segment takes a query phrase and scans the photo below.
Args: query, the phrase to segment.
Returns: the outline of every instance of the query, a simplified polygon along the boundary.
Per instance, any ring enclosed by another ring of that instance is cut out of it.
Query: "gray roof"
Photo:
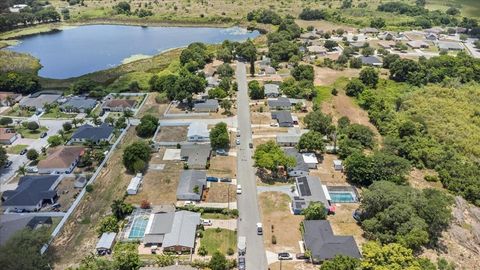
[[[97,249],[111,249],[115,240],[116,234],[115,232],[106,232],[102,234],[101,237],[97,243],[96,248]]]
[[[74,97],[69,98],[65,103],[61,105],[61,108],[65,108],[70,107],[78,109],[91,109],[95,107],[97,101],[94,99],[83,97],[78,96],[74,96]]]
[[[278,94],[279,92],[279,86],[275,84],[265,84],[264,87],[264,91],[265,95],[270,94]]]
[[[219,105],[218,101],[215,99],[208,99],[204,102],[195,103],[194,106],[195,109],[205,109],[203,108],[212,109],[218,109]]]
[[[377,28],[367,27],[365,28],[360,29],[360,32],[365,33],[377,33],[380,31]]]
[[[196,200],[200,200],[202,194],[203,188],[206,184],[206,171],[190,170],[184,170],[181,174],[179,183],[177,189],[177,198],[184,196],[188,196],[194,198]],[[199,190],[200,190],[199,194],[195,193],[194,190],[195,186],[199,186]]]
[[[271,107],[275,108],[278,107],[290,107],[291,105],[291,103],[289,99],[284,97],[280,97],[276,99],[268,99],[268,106]]]
[[[276,137],[277,144],[278,143],[298,143],[300,139],[301,135],[302,134],[278,134]]]
[[[378,58],[374,56],[361,56],[361,58],[362,64],[373,65],[377,65],[382,64],[382,61]]]
[[[2,199],[4,199],[3,206],[35,206],[41,201],[45,199],[50,199],[58,195],[55,189],[56,183],[60,176],[58,175],[47,175],[43,176],[37,175],[29,175],[21,177],[15,190],[11,190],[5,191],[2,195]]]
[[[96,141],[108,139],[111,135],[113,133],[114,129],[113,127],[105,123],[97,127],[94,127],[88,124],[86,124],[78,128],[72,136],[72,139],[80,139]]]
[[[299,195],[299,196],[294,198],[294,208],[300,210],[306,208],[310,202],[321,202],[324,206],[328,208],[330,204],[329,203],[323,190],[321,182],[319,178],[315,176],[306,176],[304,177],[298,177],[295,179],[296,183],[296,189]]]
[[[197,167],[195,166],[205,167],[210,157],[211,152],[211,148],[210,144],[195,144],[187,145],[189,144],[184,144],[181,148],[180,156],[183,157],[187,158],[187,162],[190,168],[191,167]]]
[[[276,119],[280,125],[285,124],[293,124],[293,120],[292,115],[290,111],[275,111],[271,113],[273,119]]]
[[[188,128],[187,135],[189,137],[196,136],[209,137],[208,126],[206,122],[195,121],[190,124]]]
[[[195,237],[197,225],[201,224],[200,223],[200,213],[193,212],[187,211],[180,211],[175,213],[171,230],[169,233],[165,234],[164,240],[162,244],[163,247],[181,246],[193,248],[195,245]]]
[[[4,245],[14,234],[23,229],[27,227],[34,229],[39,225],[44,224],[52,224],[52,220],[51,217],[33,216],[29,215],[17,214],[4,214],[0,216],[0,246]]]
[[[459,42],[443,41],[439,41],[438,44],[439,49],[444,50],[463,50],[464,48]]]
[[[303,236],[306,248],[311,251],[311,253],[314,259],[322,261],[334,258],[337,255],[342,255],[357,258],[361,258],[361,254],[353,237],[354,236],[338,236],[334,235],[329,221],[323,220],[305,220],[303,224],[304,226],[304,236]]]
[[[283,149],[285,154],[289,155],[287,156],[295,157],[296,161],[296,166],[292,168],[288,168],[290,172],[290,170],[306,171],[307,172],[309,171],[309,167],[308,166],[304,161],[303,156],[298,152],[296,148],[290,147],[289,148],[285,148]]]
[[[149,234],[165,234],[170,232],[173,222],[175,214],[174,212],[169,212],[165,213],[160,213],[152,214],[151,218],[152,218],[151,224],[149,224],[149,228],[147,228],[146,235]]]
[[[42,94],[40,95],[35,97],[31,96],[24,97],[21,101],[20,99],[19,105],[25,107],[33,107],[37,109],[42,109],[46,103],[47,104],[53,103],[56,101],[62,96],[58,94]]]

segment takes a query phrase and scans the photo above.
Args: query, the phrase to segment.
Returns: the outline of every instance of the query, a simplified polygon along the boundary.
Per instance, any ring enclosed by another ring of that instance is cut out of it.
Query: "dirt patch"
[[[345,203],[341,204],[335,204],[336,210],[334,215],[329,215],[327,219],[329,220],[335,235],[352,235],[354,238],[358,246],[362,246],[360,245],[367,241],[363,236],[363,231],[353,218],[352,213],[359,207],[360,203]]]
[[[224,203],[236,201],[236,186],[228,183],[211,183],[208,191],[208,195],[206,198],[205,202],[214,203]]]
[[[182,162],[178,161],[166,161],[162,159],[166,148],[161,148],[158,153],[154,153],[150,162],[150,167],[154,164],[165,164],[164,170],[148,170],[144,176],[142,185],[137,194],[127,197],[126,201],[130,203],[140,205],[143,200],[146,200],[153,205],[170,204],[176,203],[176,192],[181,172],[183,168]]]
[[[408,177],[408,181],[411,186],[418,189],[432,188],[439,189],[443,189],[443,187],[440,181],[436,182],[429,182],[424,179],[425,175],[437,175],[436,171],[426,169],[422,170],[415,168],[410,173]]]
[[[57,188],[57,192],[59,196],[59,198],[57,202],[61,205],[59,209],[61,211],[67,211],[68,209],[71,205],[80,191],[80,189],[75,189],[74,186],[75,179],[72,177],[67,177],[69,178],[64,178],[60,183]]]
[[[209,176],[222,177],[236,178],[236,170],[237,166],[236,162],[236,158],[232,156],[215,156],[210,159],[210,167],[207,173]]]
[[[163,115],[168,105],[167,103],[160,103],[160,104],[156,102],[156,98],[158,95],[158,93],[150,93],[147,99],[142,107],[139,111],[137,115],[138,119],[147,114],[148,114],[152,115],[158,118],[164,117],[163,116]]]
[[[162,126],[155,139],[155,141],[160,142],[181,142],[187,140],[188,126]]]
[[[315,270],[319,269],[317,265],[313,265],[309,263],[294,261],[296,262],[290,261],[284,261],[280,262],[276,262],[268,266],[268,269],[273,270]]]
[[[352,69],[336,70],[324,67],[316,67],[315,65],[314,70],[315,74],[314,83],[316,85],[320,85],[327,86],[333,84],[338,78],[343,77],[351,78],[354,77],[358,77],[359,73],[360,73],[360,69]]]
[[[310,170],[310,175],[319,177],[324,185],[335,186],[343,186],[350,184],[347,182],[345,174],[340,171],[334,170],[333,165],[333,160],[339,159],[336,155],[330,154],[325,154],[319,159],[319,163],[316,170]]]
[[[300,253],[300,248],[299,243],[302,239],[301,233],[299,229],[300,224],[303,220],[303,216],[297,215],[293,215],[290,210],[290,199],[288,195],[278,192],[264,192],[259,195],[259,201],[261,209],[262,222],[264,227],[264,244],[268,250],[276,253],[285,251],[293,253]],[[274,235],[276,239],[276,244],[272,244],[272,236]]]
[[[251,123],[255,125],[268,125],[272,122],[276,122],[277,121],[273,120],[272,121],[271,114],[267,112],[259,113],[261,112],[252,112],[251,115]]]

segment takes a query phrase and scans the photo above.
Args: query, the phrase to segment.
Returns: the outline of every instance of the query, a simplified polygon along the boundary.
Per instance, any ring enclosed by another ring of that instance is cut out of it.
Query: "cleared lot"
[[[155,141],[160,142],[181,142],[186,140],[187,138],[188,126],[162,126],[155,139]]]

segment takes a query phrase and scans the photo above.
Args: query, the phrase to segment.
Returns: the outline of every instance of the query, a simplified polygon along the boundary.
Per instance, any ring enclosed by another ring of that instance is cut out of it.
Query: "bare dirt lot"
[[[181,172],[183,168],[183,163],[178,161],[164,160],[162,159],[166,148],[161,148],[158,153],[154,153],[149,164],[151,166],[157,164],[165,164],[164,170],[157,170],[149,169],[144,176],[142,185],[139,191],[136,195],[128,196],[126,201],[130,203],[139,205],[145,199],[153,205],[170,204],[174,204],[176,201],[176,192]]]
[[[155,141],[160,142],[181,142],[186,140],[187,138],[188,126],[161,126],[160,130],[155,138]]]
[[[316,85],[330,85],[335,82],[338,78],[343,77],[351,78],[354,77],[358,77],[360,70],[361,69],[352,69],[336,70],[325,67],[314,67],[315,74],[314,83]]]
[[[340,171],[334,170],[333,165],[333,160],[339,159],[336,155],[330,154],[325,154],[322,156],[323,160],[319,158],[319,163],[316,170],[310,170],[310,175],[317,176],[322,180],[322,184],[332,186],[341,186],[350,185],[347,183],[346,176]]]
[[[236,201],[236,186],[232,184],[226,183],[211,183],[210,187],[208,191],[208,195],[206,198],[205,202],[214,203],[224,203]]]
[[[284,251],[295,253],[300,252],[299,242],[302,238],[299,228],[301,221],[303,221],[303,216],[297,215],[293,215],[290,210],[290,198],[285,194],[277,192],[266,192],[259,195],[259,202],[261,209],[262,222],[264,227],[264,244],[268,250],[276,253]],[[276,244],[272,243],[273,234],[276,239]]]
[[[261,112],[252,112],[251,115],[251,123],[255,125],[268,125],[272,122],[276,122],[277,121],[273,120],[272,121],[271,114],[267,112],[259,113]]]
[[[334,215],[329,215],[327,219],[329,220],[333,230],[336,235],[353,235],[358,246],[361,246],[366,240],[363,236],[363,231],[353,218],[352,215],[355,210],[359,207],[360,203],[345,203],[339,204],[335,204],[336,210]]]
[[[61,211],[67,211],[75,199],[76,195],[80,192],[80,189],[75,189],[74,186],[74,182],[76,180],[72,177],[67,177],[69,178],[64,178],[60,183],[57,188],[57,193],[59,194],[59,198],[57,202],[61,205],[59,209]]]
[[[236,162],[236,158],[231,156],[215,156],[210,158],[210,167],[207,173],[209,176],[222,177],[236,178],[236,169],[237,165]]]
[[[156,102],[156,98],[158,95],[158,93],[150,93],[147,99],[137,115],[140,118],[145,115],[148,114],[152,115],[158,118],[164,117],[163,116],[163,115],[168,105],[167,103],[160,103],[160,104]]]

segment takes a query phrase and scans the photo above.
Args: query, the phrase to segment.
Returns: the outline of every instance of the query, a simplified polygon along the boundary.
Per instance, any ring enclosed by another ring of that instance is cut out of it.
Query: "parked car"
[[[184,204],[185,206],[190,205],[195,205],[195,202],[193,201],[185,201]]]
[[[233,180],[230,178],[226,177],[224,178],[219,178],[219,181],[222,182],[230,182]]]
[[[26,148],[22,150],[21,150],[19,154],[22,155],[26,154],[27,153],[27,149]]]
[[[38,169],[37,167],[33,167],[29,166],[30,167],[26,167],[26,171],[29,173],[38,173]]]
[[[4,168],[7,168],[11,166],[13,162],[9,160],[8,160],[4,166]]]
[[[45,138],[47,136],[47,132],[43,132],[40,136],[40,138]]]
[[[240,130],[238,128],[237,131],[236,137],[240,137]]]
[[[209,176],[206,178],[206,181],[213,182],[218,182],[219,180],[217,177]]]
[[[239,145],[240,145],[240,139],[236,139],[236,144]]]
[[[296,259],[301,260],[305,260],[310,258],[304,253],[297,253],[296,255]]]
[[[256,225],[257,231],[257,235],[263,235],[263,228],[262,223],[257,223]]]
[[[222,156],[227,156],[228,154],[228,152],[223,149],[218,149],[217,151],[216,149],[216,154]]]
[[[204,226],[212,226],[212,221],[208,219],[202,219],[201,222],[203,223],[200,223]]]
[[[274,122],[273,122],[269,124],[271,125],[269,126],[274,127],[278,127],[278,123]]]
[[[278,253],[278,260],[292,260],[293,258],[291,254],[287,252],[280,252],[282,253]]]
[[[242,189],[241,185],[237,185],[236,195],[237,194],[241,194],[242,193]]]
[[[246,258],[242,256],[238,258],[238,270],[245,270],[246,268],[245,259]]]
[[[249,143],[249,148],[252,149],[253,149],[253,143]]]

